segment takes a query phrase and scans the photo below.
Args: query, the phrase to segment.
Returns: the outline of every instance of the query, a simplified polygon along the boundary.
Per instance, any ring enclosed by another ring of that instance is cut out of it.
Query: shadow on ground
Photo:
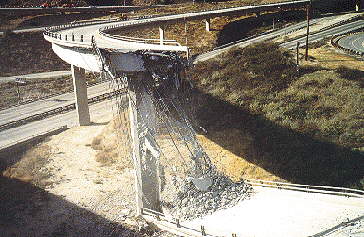
[[[49,193],[30,184],[14,179],[10,179],[0,176],[0,224],[1,236],[53,236],[51,237],[60,236],[142,236],[147,233],[142,231],[138,233],[119,224],[105,219],[95,214],[88,210],[75,205],[60,197]]]
[[[198,123],[208,131],[206,135],[209,139],[237,155],[279,177],[293,183],[315,185],[350,186],[364,177],[364,165],[363,167],[364,156],[358,152],[326,142],[316,140],[308,135],[302,134],[287,128],[282,127],[257,115],[252,115],[238,107],[230,104],[198,91],[196,96],[200,98],[196,116]],[[248,145],[243,142],[235,139],[228,134],[227,137],[221,137],[221,134],[232,129],[238,130],[243,135],[249,134],[251,140]]]
[[[240,40],[250,36],[270,30],[273,28],[273,20],[275,23],[275,27],[281,27],[289,21],[290,22],[301,21],[305,19],[305,12],[297,10],[298,11],[285,11],[273,13],[266,14],[255,17],[255,16],[250,17],[240,20],[232,22],[224,26],[224,27],[218,34],[216,45],[219,46],[232,42]]]
[[[35,145],[29,145],[24,147],[8,151],[5,153],[0,154],[0,237],[17,236],[50,236],[54,237],[63,236],[144,236],[149,236],[153,233],[151,229],[142,229],[139,231],[134,230],[122,225],[114,220],[112,221],[94,213],[90,210],[76,205],[61,197],[50,193],[43,189],[22,180],[9,178],[2,175],[4,171],[22,158],[27,149]],[[98,209],[97,202],[94,207]]]

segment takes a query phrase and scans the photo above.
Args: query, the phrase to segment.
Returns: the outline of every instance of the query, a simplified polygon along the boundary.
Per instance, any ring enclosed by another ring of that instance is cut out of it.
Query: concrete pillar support
[[[85,76],[85,70],[72,64],[71,68],[73,80],[74,92],[75,92],[76,108],[77,112],[80,126],[85,126],[90,124],[90,116],[88,103],[87,92],[87,88]]]
[[[209,18],[207,19],[205,19],[206,29],[207,32],[210,32],[211,29],[210,26],[211,23]]]
[[[142,215],[142,209],[145,208],[160,212],[161,212],[160,203],[160,191],[159,168],[159,148],[152,142],[154,141],[153,134],[154,127],[157,122],[155,109],[151,98],[144,88],[143,84],[143,80],[148,80],[146,72],[139,72],[129,76],[129,105],[130,125],[131,135],[133,143],[133,157],[135,172],[137,214],[138,216]]]
[[[160,45],[163,45],[164,44],[165,34],[164,36],[165,26],[159,26],[160,40]]]

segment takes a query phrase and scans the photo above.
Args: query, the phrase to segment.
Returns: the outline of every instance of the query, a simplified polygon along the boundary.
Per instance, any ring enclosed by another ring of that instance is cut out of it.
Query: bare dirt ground
[[[134,178],[132,169],[125,167],[122,171],[116,166],[106,166],[96,161],[95,156],[97,152],[91,147],[92,139],[104,129],[106,123],[111,119],[111,115],[106,115],[93,126],[72,128],[58,135],[52,137],[41,145],[33,148],[33,152],[25,154],[23,159],[3,173],[0,199],[9,198],[6,194],[14,186],[8,183],[17,182],[29,188],[28,192],[29,200],[22,200],[14,203],[9,200],[2,201],[1,206],[14,215],[0,218],[0,229],[5,227],[4,236],[37,236],[41,235],[50,236],[89,236],[112,236],[112,232],[118,236],[140,236],[147,235],[150,231],[144,230],[146,224],[134,218]],[[36,213],[31,210],[28,204],[23,210],[19,204],[23,202],[36,202]],[[35,161],[29,162],[34,154],[39,154],[39,150],[47,151],[40,154]],[[37,168],[29,171],[29,166]],[[19,221],[24,224],[19,229]],[[39,197],[33,197],[37,193]]]

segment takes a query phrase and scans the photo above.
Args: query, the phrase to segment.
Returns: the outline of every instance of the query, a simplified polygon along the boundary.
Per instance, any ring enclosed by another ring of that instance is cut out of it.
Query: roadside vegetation
[[[36,33],[14,34],[10,33],[5,37],[0,39],[0,76],[7,76],[40,72],[60,70],[69,70],[69,66],[54,53],[51,47],[50,43],[46,42],[41,33]]]
[[[130,132],[129,117],[128,111],[124,111],[116,117],[106,125],[102,132],[95,137],[92,142],[91,145],[92,148],[97,151],[95,158],[97,162],[105,166],[116,165],[118,169],[131,168],[133,167],[131,156],[131,137],[129,136]]]
[[[51,154],[51,148],[46,145],[41,144],[16,152],[17,153],[10,152],[6,154],[0,154],[0,158],[3,160],[20,160],[12,166],[5,170],[2,174],[5,178],[16,179],[25,182],[31,183],[36,186],[41,188],[45,188],[46,186],[51,185],[47,180],[52,176],[43,169],[44,165],[48,163],[48,159],[50,158]]]
[[[364,169],[363,165],[364,137],[363,123],[364,105],[363,72],[341,66],[334,70],[317,66],[302,66],[298,72],[292,54],[271,43],[258,43],[242,49],[234,49],[214,59],[200,63],[192,69],[189,76],[197,88],[197,92],[205,99],[200,103],[201,111],[199,118],[202,125],[211,130],[224,130],[234,128],[250,136],[250,146],[241,157],[285,180],[296,183],[330,185],[364,188]],[[213,134],[206,134],[209,139],[229,149],[228,142]],[[236,146],[230,151],[240,154]]]

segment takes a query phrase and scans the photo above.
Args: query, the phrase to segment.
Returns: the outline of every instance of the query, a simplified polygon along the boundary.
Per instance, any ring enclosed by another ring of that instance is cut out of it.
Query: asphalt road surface
[[[339,26],[314,34],[309,35],[309,42],[316,42],[326,38],[330,38],[331,37],[338,34],[343,34],[351,32],[364,28],[364,20],[359,20],[354,22],[348,23],[344,25]],[[282,42],[281,46],[284,47],[291,49],[296,47],[297,42],[300,42],[301,47],[306,45],[306,40],[305,36],[300,38],[289,42],[283,43]]]
[[[32,137],[38,134],[46,133],[47,131],[58,128],[64,126],[73,127],[78,126],[78,118],[76,110],[74,110],[69,112],[57,115],[47,118],[43,120],[32,122],[24,125],[20,127],[8,129],[0,132],[0,150],[5,148],[12,144],[16,143],[17,141]],[[113,113],[113,108],[114,100],[108,100],[95,104],[90,105],[90,110],[91,120],[94,121],[108,113]]]
[[[71,75],[71,71],[52,71],[50,72],[34,73],[30,74],[13,76],[4,77],[0,77],[0,84],[3,83],[12,82],[16,80],[17,78],[28,79],[37,79],[52,78],[56,78],[65,76],[69,76]]]
[[[364,54],[364,33],[358,33],[360,34],[355,34],[347,36],[344,37],[339,40],[338,43],[341,47],[348,49],[352,49],[359,52],[363,52]]]
[[[36,101],[31,103],[13,107],[6,109],[0,111],[0,125],[25,118],[33,115],[42,113],[56,108],[65,106],[71,104],[75,102],[75,97],[74,92],[69,92],[71,93],[67,93],[41,100]],[[88,98],[94,97],[111,91],[110,88],[110,82],[105,82],[88,88]],[[77,117],[75,114],[75,118]]]
[[[202,61],[207,60],[216,56],[236,46],[241,47],[245,47],[252,43],[256,43],[275,38],[278,36],[283,35],[287,32],[290,32],[305,27],[306,22],[302,22],[300,23],[286,27],[268,34],[266,34],[238,43],[232,45],[224,48],[214,50],[210,52],[197,56],[194,62]],[[319,41],[325,38],[328,38],[334,35],[339,34],[351,32],[358,29],[364,28],[364,20],[360,20],[349,23],[328,29],[321,32],[311,34],[309,37],[309,42],[314,42]],[[290,49],[294,49],[299,41],[301,47],[306,45],[306,37],[298,37],[300,38],[291,41],[280,44],[281,46]],[[322,17],[318,19],[311,20],[311,25],[323,19]]]

